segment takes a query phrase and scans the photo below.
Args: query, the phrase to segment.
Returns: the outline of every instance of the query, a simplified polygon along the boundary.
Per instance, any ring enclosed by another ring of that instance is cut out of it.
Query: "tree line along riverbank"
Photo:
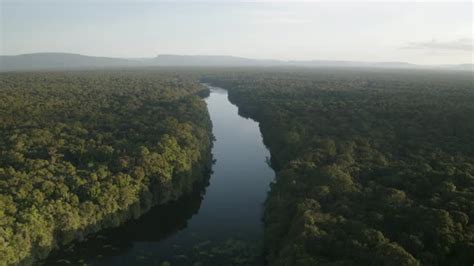
[[[206,82],[228,89],[230,100],[239,106],[239,112],[258,121],[266,144],[272,153],[271,162],[277,173],[276,181],[272,185],[265,206],[265,248],[268,265],[467,265],[474,260],[474,125],[474,90],[470,73],[428,71],[325,69],[295,69],[253,70],[236,69],[232,71],[216,71],[203,78]]]

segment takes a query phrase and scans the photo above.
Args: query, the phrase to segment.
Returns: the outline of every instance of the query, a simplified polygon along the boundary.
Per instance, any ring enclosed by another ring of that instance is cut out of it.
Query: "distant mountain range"
[[[297,61],[269,60],[253,59],[230,56],[204,55],[159,55],[153,58],[131,59],[87,56],[78,54],[62,53],[35,53],[33,54],[28,54],[8,56],[0,56],[0,71],[24,71],[47,70],[61,70],[84,69],[136,67],[155,66],[166,66],[179,67],[190,66],[195,67],[199,66],[204,67],[251,67],[286,67],[290,66],[303,67],[357,67],[380,68],[429,68],[474,71],[474,64],[449,65],[429,66],[419,65],[402,62],[368,62],[325,60]]]

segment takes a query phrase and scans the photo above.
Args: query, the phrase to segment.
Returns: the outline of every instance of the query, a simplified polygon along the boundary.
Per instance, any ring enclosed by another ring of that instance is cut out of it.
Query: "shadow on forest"
[[[88,261],[127,253],[132,247],[134,242],[158,242],[186,228],[189,220],[199,211],[212,171],[207,169],[202,177],[193,185],[190,193],[186,193],[176,200],[160,205],[153,207],[137,219],[132,219],[118,227],[105,229],[90,235],[81,241],[73,241],[72,243],[51,252],[48,258],[38,263],[41,265],[68,265],[78,263],[84,263]]]

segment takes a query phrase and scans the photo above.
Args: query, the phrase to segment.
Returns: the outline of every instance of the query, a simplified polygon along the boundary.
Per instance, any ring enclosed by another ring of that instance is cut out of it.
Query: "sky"
[[[147,1],[143,0],[127,1],[99,0],[0,0],[0,54],[7,55],[42,52],[63,52],[97,56],[134,58],[153,57],[160,54],[211,55],[228,55],[266,59],[302,60],[400,61],[421,64],[450,64],[473,63],[473,2],[434,1],[426,2],[400,1],[396,2],[380,1],[363,2],[359,1],[307,1],[303,2],[273,1],[246,2],[240,1]]]

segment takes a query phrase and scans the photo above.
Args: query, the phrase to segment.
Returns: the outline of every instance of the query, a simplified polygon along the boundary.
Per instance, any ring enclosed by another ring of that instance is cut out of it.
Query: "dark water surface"
[[[238,116],[238,108],[228,101],[226,90],[211,87],[211,94],[206,100],[213,125],[213,133],[216,139],[212,152],[216,162],[213,166],[213,171],[208,183],[198,184],[194,192],[178,200],[152,209],[138,220],[131,221],[118,228],[106,230],[90,237],[86,240],[54,252],[43,264],[47,265],[169,265],[263,265],[261,245],[263,234],[263,226],[262,222],[263,206],[270,184],[274,177],[274,171],[265,163],[270,154],[263,144],[258,125],[255,121]]]

